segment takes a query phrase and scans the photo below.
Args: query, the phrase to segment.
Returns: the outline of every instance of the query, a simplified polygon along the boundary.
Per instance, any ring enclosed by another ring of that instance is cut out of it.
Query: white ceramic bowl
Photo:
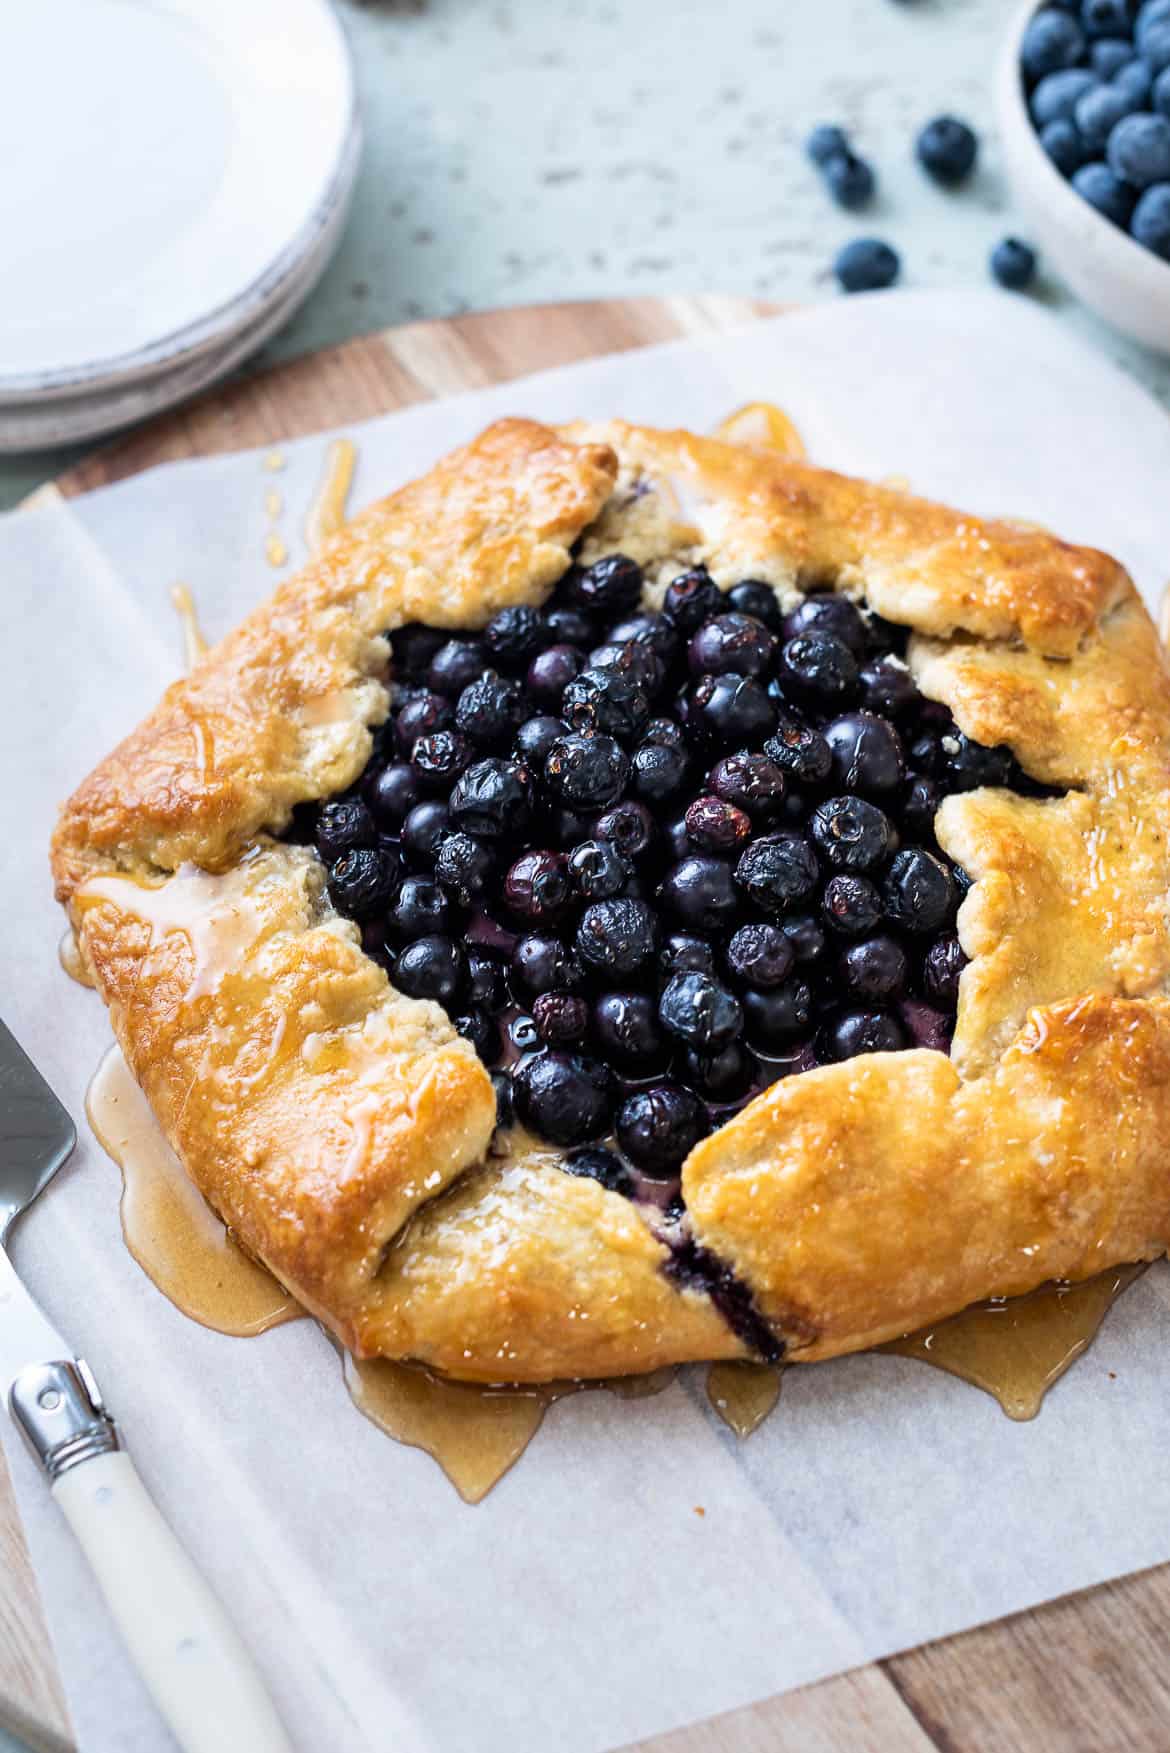
[[[1084,201],[1047,158],[1031,121],[1020,68],[1020,47],[1026,25],[1038,8],[1037,0],[1028,0],[1014,20],[1006,42],[997,77],[997,110],[1004,161],[1017,200],[1036,243],[1075,293],[1110,325],[1157,351],[1170,354],[1170,264],[1145,249]]]

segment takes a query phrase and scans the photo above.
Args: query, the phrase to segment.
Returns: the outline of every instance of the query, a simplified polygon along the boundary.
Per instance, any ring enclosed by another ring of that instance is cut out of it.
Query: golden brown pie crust
[[[506,1381],[609,1374],[747,1353],[705,1293],[665,1274],[670,1252],[639,1206],[557,1168],[556,1152],[513,1136],[511,1154],[490,1156],[495,1103],[486,1071],[437,1006],[398,995],[329,903],[315,853],[275,841],[297,804],[343,789],[361,772],[386,705],[387,632],[413,619],[451,628],[480,626],[502,605],[543,601],[570,561],[621,549],[643,562],[651,602],[679,570],[702,560],[724,587],[748,576],[769,580],[785,602],[812,586],[842,589],[914,630],[907,658],[921,688],[981,742],[1009,744],[1029,774],[1066,790],[1048,801],[990,788],[946,799],[937,822],[942,847],[975,878],[957,927],[967,955],[952,1057],[923,1050],[866,1056],[778,1082],[694,1150],[683,1175],[694,1238],[735,1270],[794,1361],[857,1350],[989,1297],[1163,1253],[1170,1242],[1170,855],[1170,680],[1154,630],[1124,570],[1109,557],[1014,523],[985,521],[794,461],[680,432],[507,420],[364,514],[204,659],[82,784],[60,814],[52,872],[129,1063],[192,1178],[245,1244],[356,1352],[419,1359],[459,1377]]]

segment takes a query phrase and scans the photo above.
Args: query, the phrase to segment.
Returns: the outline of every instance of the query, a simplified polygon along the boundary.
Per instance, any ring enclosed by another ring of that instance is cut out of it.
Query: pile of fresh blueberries
[[[1170,261],[1170,0],[1050,0],[1029,23],[1022,40],[1021,61],[1032,118],[1048,157],[1086,201],[1156,255]]]
[[[361,925],[364,945],[403,993],[441,1004],[494,1073],[499,1117],[568,1150],[567,1169],[667,1207],[683,1160],[698,1140],[776,1078],[861,1053],[919,1045],[948,1050],[963,960],[954,921],[968,878],[939,851],[932,823],[943,795],[989,784],[1036,792],[1007,749],[981,746],[959,732],[946,708],[921,696],[902,657],[906,634],[831,591],[806,596],[786,615],[769,585],[748,579],[723,593],[701,566],[671,582],[660,613],[643,608],[643,571],[631,558],[616,554],[570,570],[544,608],[504,608],[480,632],[454,636],[414,624],[393,634],[392,706],[361,779],[346,793],[297,815],[325,862],[333,905]]]

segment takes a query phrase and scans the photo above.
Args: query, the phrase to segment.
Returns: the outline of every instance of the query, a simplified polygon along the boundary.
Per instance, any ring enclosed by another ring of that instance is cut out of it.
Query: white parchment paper
[[[220,636],[271,587],[264,494],[275,486],[287,504],[280,526],[294,556],[325,449],[320,438],[285,447],[287,468],[269,474],[262,453],[168,466],[70,505],[20,512],[0,522],[0,710],[5,832],[0,838],[4,1015],[78,1119],[82,1145],[17,1234],[16,1261],[50,1314],[94,1366],[153,1491],[249,1638],[303,1750],[599,1749],[676,1725],[1170,1557],[1170,1369],[1164,1359],[1168,1273],[1155,1267],[1117,1307],[1093,1350],[1051,1395],[1036,1423],[1015,1426],[974,1389],[907,1360],[870,1356],[788,1373],[778,1414],[743,1445],[707,1409],[697,1373],[643,1404],[592,1394],[560,1403],[525,1458],[478,1509],[464,1507],[429,1457],[386,1441],[349,1406],[333,1349],[308,1322],[244,1342],[208,1333],[177,1314],[138,1271],[119,1240],[117,1172],[90,1139],[82,1114],[85,1086],[110,1035],[100,1002],[61,974],[45,851],[56,804],[177,673],[182,649],[167,586],[185,578],[210,635]],[[1170,570],[1170,424],[1152,401],[1029,306],[1005,297],[891,294],[834,305],[722,337],[593,362],[347,429],[361,442],[354,504],[386,491],[500,413],[609,414],[705,429],[746,399],[774,399],[793,415],[816,460],[869,474],[906,474],[917,488],[982,510],[1031,517],[1119,553],[1153,605]],[[4,1435],[82,1747],[156,1753],[168,1740],[121,1653],[88,1574],[34,1470],[5,1424]]]

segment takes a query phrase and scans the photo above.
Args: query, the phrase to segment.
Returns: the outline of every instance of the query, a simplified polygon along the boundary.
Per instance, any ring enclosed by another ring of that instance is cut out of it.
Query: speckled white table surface
[[[397,322],[511,303],[635,293],[730,292],[801,301],[835,295],[826,270],[838,245],[853,234],[881,234],[901,252],[905,286],[981,285],[991,244],[1015,226],[992,123],[992,73],[1015,0],[359,0],[339,0],[353,47],[364,109],[366,147],[353,212],[338,256],[301,312],[253,363],[253,368]],[[844,122],[879,174],[878,196],[863,214],[834,208],[801,148],[807,130],[818,119]],[[913,162],[912,141],[919,124],[944,109],[967,118],[982,137],[978,172],[960,192],[947,194],[930,183]],[[1155,359],[1113,335],[1045,276],[1035,293],[1170,403],[1170,361]],[[7,460],[0,469],[0,505],[8,505],[80,453],[72,451]]]

